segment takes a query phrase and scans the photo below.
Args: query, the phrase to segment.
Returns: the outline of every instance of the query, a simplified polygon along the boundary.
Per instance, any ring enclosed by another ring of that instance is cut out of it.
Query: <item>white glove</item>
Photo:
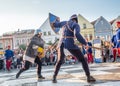
[[[33,49],[37,49],[39,47],[37,45],[33,45],[32,47]]]

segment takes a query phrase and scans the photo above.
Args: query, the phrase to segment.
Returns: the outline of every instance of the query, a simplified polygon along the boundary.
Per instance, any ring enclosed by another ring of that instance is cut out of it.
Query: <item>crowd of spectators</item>
[[[12,58],[10,58],[11,60],[11,64],[10,69],[18,69],[22,68],[22,67],[24,64],[23,58],[24,50],[18,49],[20,50],[13,50],[14,54]],[[42,58],[42,63],[44,66],[51,65],[55,65],[57,60],[57,50],[55,49],[48,49],[47,51],[46,49],[45,56],[46,57]],[[114,58],[113,57],[112,47],[110,46],[103,46],[101,49],[101,56],[103,60],[103,62],[112,62]],[[66,54],[66,53],[65,51],[66,57],[64,60],[64,63],[62,64],[74,64],[78,63],[78,62],[77,58],[70,54]],[[4,54],[4,56],[0,56],[0,70],[4,70],[9,71],[7,68],[6,62],[7,64],[7,60],[5,56]],[[31,67],[36,67],[36,64],[31,64]],[[93,57],[93,62],[91,63],[94,63],[94,52],[92,53]],[[117,55],[116,61],[120,60],[119,59],[119,58]],[[89,63],[87,55],[85,57],[88,62]]]
[[[0,70],[4,70],[9,71],[16,69],[18,69],[22,68],[23,64],[24,66],[23,55],[25,51],[21,50],[13,50],[14,55],[11,57],[11,63],[10,70],[7,70],[6,62],[6,58],[5,55],[4,55],[0,57]],[[45,56],[46,57],[42,58],[42,63],[44,66],[51,65],[55,65],[57,60],[57,50],[55,49],[51,50],[51,49],[50,49],[45,52]],[[70,55],[67,55],[63,64],[73,64],[77,62],[77,60],[74,56]],[[31,67],[36,67],[36,64],[31,64]]]

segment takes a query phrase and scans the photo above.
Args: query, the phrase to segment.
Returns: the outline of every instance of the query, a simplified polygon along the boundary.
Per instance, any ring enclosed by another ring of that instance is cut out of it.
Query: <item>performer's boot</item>
[[[46,78],[41,75],[41,66],[38,66],[37,73],[38,79],[44,79]]]
[[[53,76],[53,80],[52,81],[53,83],[57,83],[57,81],[56,76]]]
[[[111,61],[114,62],[115,62],[115,60]]]
[[[46,78],[41,75],[38,75],[38,79],[44,79]]]
[[[112,62],[115,62],[116,60],[116,58],[114,58]]]
[[[22,69],[16,74],[16,78],[19,78],[20,74],[25,70],[23,69]]]
[[[90,76],[87,77],[87,82],[95,82],[96,80],[94,77]]]

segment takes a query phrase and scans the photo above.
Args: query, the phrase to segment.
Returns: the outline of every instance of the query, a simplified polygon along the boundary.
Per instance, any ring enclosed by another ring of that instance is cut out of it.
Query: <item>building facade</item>
[[[94,38],[94,29],[92,24],[86,19],[81,15],[79,13],[78,18],[78,25],[79,23],[81,30],[80,28],[80,33],[81,33],[83,37],[87,38],[89,38],[87,39],[92,41]]]
[[[7,33],[3,34],[0,38],[0,49],[1,49],[5,50],[8,45],[12,46],[11,47],[11,49],[18,49],[20,45],[24,45],[27,46],[27,45],[30,41],[31,37],[33,37],[35,29],[34,31],[34,29],[30,29],[28,30],[24,30],[18,31],[11,33]]]
[[[13,49],[18,49],[20,45],[24,45],[27,46],[30,41],[30,40],[33,36],[35,31],[34,29],[26,29],[28,30],[23,30],[15,32],[13,35]]]
[[[110,41],[113,34],[112,33],[112,27],[110,23],[103,17],[102,16],[100,17],[93,23],[95,29],[95,33],[94,31],[95,35],[96,39],[98,37],[104,41]]]
[[[12,47],[10,48],[13,48],[13,33],[9,32],[11,33],[4,33],[0,38],[0,49],[2,50],[3,48],[3,50],[7,48],[8,45]]]
[[[54,43],[56,39],[57,39],[61,36],[60,35],[55,33],[52,29],[50,25],[50,22],[48,17],[45,22],[41,25],[39,29],[40,29],[42,33],[42,37],[45,41],[47,43]]]

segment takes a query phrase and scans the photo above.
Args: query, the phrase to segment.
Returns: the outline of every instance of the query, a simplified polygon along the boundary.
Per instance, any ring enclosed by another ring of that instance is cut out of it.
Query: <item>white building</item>
[[[31,38],[33,37],[34,33],[35,30],[33,29],[29,29],[27,30],[23,30],[15,32],[13,36],[13,49],[15,49],[19,48],[20,45],[25,44],[23,45],[28,45],[28,43],[29,43]]]
[[[47,18],[45,22],[41,25],[39,29],[40,29],[42,33],[42,37],[45,41],[47,43],[54,43],[56,39],[58,39],[60,35],[55,33],[52,29],[50,25],[49,18]]]

